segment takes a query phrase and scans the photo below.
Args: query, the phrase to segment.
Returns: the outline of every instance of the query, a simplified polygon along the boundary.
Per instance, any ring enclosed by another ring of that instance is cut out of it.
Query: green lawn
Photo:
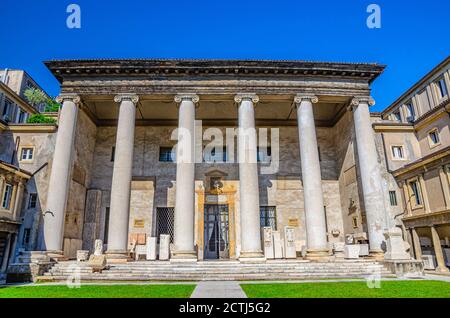
[[[0,287],[0,298],[185,298],[190,297],[196,285],[173,285],[168,285],[83,285],[79,288],[69,288],[65,285],[43,286],[20,286]]]
[[[450,298],[450,283],[439,281],[381,281],[381,288],[368,288],[366,282],[329,282],[307,283],[289,283],[267,284],[241,284],[241,286],[249,298],[353,298],[351,297],[360,298]]]

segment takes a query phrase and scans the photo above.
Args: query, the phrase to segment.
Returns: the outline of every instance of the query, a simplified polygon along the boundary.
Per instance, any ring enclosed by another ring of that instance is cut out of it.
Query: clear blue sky
[[[370,0],[318,0],[314,1],[290,0],[267,1],[263,0],[182,0],[127,0],[0,0],[1,21],[0,38],[2,43],[0,51],[0,67],[24,69],[51,95],[57,95],[59,91],[58,83],[41,62],[48,59],[107,58],[200,58],[285,59],[354,62],[376,62],[388,65],[387,71],[373,84],[373,95],[377,102],[374,111],[382,110],[427,72],[450,54],[450,27],[449,22],[450,0]],[[382,29],[369,29],[366,25],[366,8],[371,2],[381,6]],[[66,8],[71,2],[81,6],[81,29],[70,29],[66,27]]]

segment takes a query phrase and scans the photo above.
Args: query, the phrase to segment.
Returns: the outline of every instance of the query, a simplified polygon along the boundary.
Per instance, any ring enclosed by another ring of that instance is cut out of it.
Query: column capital
[[[74,93],[65,93],[61,94],[55,98],[56,102],[60,103],[61,104],[65,101],[71,101],[76,104],[78,105],[81,103],[81,99],[79,95]]]
[[[137,104],[139,100],[139,96],[135,94],[119,94],[114,97],[114,101],[117,103],[121,103],[122,101],[127,100],[131,101],[132,103],[136,105]]]
[[[367,103],[370,107],[371,106],[375,105],[375,100],[370,96],[356,96],[358,97],[353,97],[350,104],[350,108],[353,110],[361,104],[363,103]]]
[[[176,95],[175,94],[174,101],[178,104],[179,104],[184,100],[189,100],[196,104],[198,103],[200,99],[198,95],[197,94],[189,93],[181,93]]]
[[[251,101],[254,105],[259,102],[259,96],[253,93],[239,93],[235,95],[234,100],[236,103],[240,104],[243,100],[247,100]]]
[[[318,97],[314,95],[310,94],[297,94],[294,98],[294,102],[298,107],[300,103],[304,101],[309,101],[312,103],[317,103],[318,101]]]

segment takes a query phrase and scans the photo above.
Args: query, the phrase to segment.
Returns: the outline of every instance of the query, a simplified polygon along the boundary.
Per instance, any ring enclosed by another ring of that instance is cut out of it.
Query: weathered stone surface
[[[344,257],[347,259],[357,259],[359,258],[360,246],[359,244],[353,244],[351,245],[345,245],[344,248]]]
[[[290,259],[295,259],[296,257],[295,235],[295,228],[293,227],[286,226],[284,229],[285,236],[284,241],[284,250],[285,258]]]
[[[96,241],[95,239],[94,250],[94,254],[95,256],[99,256],[103,254],[103,241],[99,239],[97,239]]]
[[[273,231],[274,250],[274,258],[276,259],[280,259],[284,257],[283,250],[283,242],[281,238],[281,235],[279,231]]]
[[[146,254],[146,259],[149,260],[156,260],[157,256],[157,238],[155,237],[149,237],[151,236],[147,237]]]
[[[78,250],[77,253],[77,262],[83,262],[88,260],[89,252],[88,250]]]
[[[169,255],[170,235],[163,234],[161,235],[160,235],[159,254],[159,260],[169,260]]]
[[[386,261],[387,260],[407,260],[411,259],[410,255],[406,251],[404,242],[402,238],[402,231],[397,226],[383,233],[386,239],[386,247],[387,249],[384,257]]]
[[[264,255],[266,259],[273,259],[274,257],[274,249],[273,238],[272,227],[263,227],[262,230],[262,237],[263,241]]]

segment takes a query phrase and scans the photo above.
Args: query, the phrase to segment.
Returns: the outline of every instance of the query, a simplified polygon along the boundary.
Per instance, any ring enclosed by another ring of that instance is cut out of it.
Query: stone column
[[[107,255],[108,259],[123,260],[127,258],[128,251],[128,234],[129,220],[130,198],[132,174],[135,126],[136,106],[139,99],[137,95],[131,94],[120,94],[114,97],[115,103],[120,103],[116,139],[114,163],[111,192],[110,211],[108,238],[108,245]]]
[[[326,224],[323,195],[320,164],[313,111],[313,103],[318,103],[318,97],[309,95],[297,95],[294,100],[297,107],[297,114],[299,142],[304,199],[304,208],[307,239],[307,257],[311,258],[324,257],[328,257],[328,248],[326,228]]]
[[[12,234],[8,232],[7,237],[4,252],[2,263],[0,265],[0,272],[6,272],[9,261],[11,246]]]
[[[443,191],[446,207],[446,209],[450,209],[450,192],[448,178],[445,170],[445,166],[443,166],[439,168],[439,172],[441,184]]]
[[[13,217],[14,220],[17,220],[20,216],[22,205],[22,201],[24,189],[24,184],[22,180],[20,180],[17,185],[17,191],[16,191],[14,204]]]
[[[238,106],[238,149],[239,171],[240,209],[241,243],[240,260],[243,261],[255,259],[259,259],[264,257],[261,246],[260,214],[259,201],[258,169],[257,162],[257,140],[255,122],[254,107],[259,100],[258,96],[254,94],[237,94],[234,99]]]
[[[369,105],[374,105],[373,99],[369,97],[357,97],[352,100],[351,104],[353,111],[353,115],[355,130],[361,183],[365,209],[367,222],[370,253],[374,256],[379,256],[383,253],[382,246],[384,239],[383,233],[387,226],[382,183],[382,179],[378,159],[374,134],[370,117]]]
[[[56,99],[62,106],[59,117],[57,134],[48,188],[47,203],[44,215],[44,248],[49,252],[50,256],[57,257],[62,256],[65,213],[73,161],[73,151],[75,134],[80,97],[74,94],[63,94]]]
[[[194,240],[194,228],[195,170],[195,111],[196,105],[199,101],[199,97],[194,94],[180,94],[175,96],[175,101],[178,105],[179,112],[178,131],[178,139],[176,153],[176,160],[177,164],[176,175],[176,191],[174,223],[174,246],[170,257],[175,260],[179,259],[184,260],[196,260],[197,256],[195,251]]]
[[[439,272],[449,272],[449,269],[446,267],[444,258],[441,245],[439,236],[435,226],[431,226],[430,228],[431,230],[432,240],[436,258],[437,264],[436,271]]]
[[[421,246],[420,239],[415,228],[411,228],[411,233],[413,244],[414,252],[416,260],[421,260],[422,258],[422,251]]]

